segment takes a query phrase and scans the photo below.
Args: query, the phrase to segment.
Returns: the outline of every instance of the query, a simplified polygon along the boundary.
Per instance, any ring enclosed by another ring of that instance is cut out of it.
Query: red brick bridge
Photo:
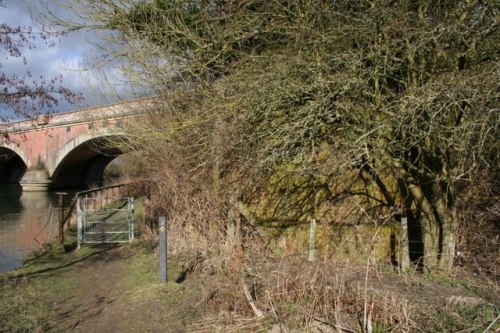
[[[0,124],[0,183],[20,183],[24,191],[46,190],[50,188],[79,188],[102,182],[103,172],[107,164],[123,152],[117,147],[111,144],[119,138],[125,138],[124,126],[152,107],[153,101],[149,99],[141,99],[110,105],[51,115],[42,115],[32,119],[4,124]]]

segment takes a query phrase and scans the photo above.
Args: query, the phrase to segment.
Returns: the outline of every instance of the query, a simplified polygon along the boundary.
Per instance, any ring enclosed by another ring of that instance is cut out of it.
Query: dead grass
[[[110,328],[125,332],[144,331],[194,332],[414,332],[452,331],[483,332],[487,327],[492,333],[500,327],[495,319],[499,312],[498,286],[488,285],[480,289],[481,281],[470,276],[461,278],[417,273],[402,273],[386,267],[341,263],[332,258],[323,258],[311,263],[302,255],[261,255],[260,246],[254,247],[247,243],[244,248],[238,245],[226,245],[219,251],[170,253],[169,283],[163,286],[158,283],[157,256],[139,244],[102,251],[93,249],[67,254],[43,255],[34,259],[31,264],[0,285],[2,296],[0,303],[1,330],[8,332],[84,329],[98,333]],[[197,251],[199,245],[193,245],[192,250]]]
[[[340,251],[332,251],[327,255],[322,255],[314,262],[306,261],[307,254],[303,243],[286,244],[277,254],[269,248],[268,241],[256,228],[242,217],[235,216],[231,205],[222,203],[216,199],[211,188],[186,178],[170,169],[156,170],[156,182],[147,216],[168,216],[169,254],[178,263],[180,270],[174,281],[199,286],[198,299],[188,306],[201,311],[203,315],[188,325],[187,332],[252,332],[256,331],[285,332],[400,332],[429,331],[430,326],[442,332],[457,328],[474,331],[485,330],[499,312],[500,303],[498,295],[499,286],[473,276],[449,277],[412,270],[400,272],[387,262],[374,260],[376,235],[362,245],[367,249],[364,265],[357,257],[350,260]],[[143,242],[155,248],[157,231],[153,220]],[[478,300],[473,304],[456,304],[449,301],[458,298]],[[452,321],[453,313],[460,313],[466,317]],[[237,231],[234,236],[231,229],[237,225]],[[480,312],[482,320],[475,319]],[[468,310],[457,310],[463,306]],[[451,310],[445,313],[442,308]],[[497,329],[495,322],[492,329]]]

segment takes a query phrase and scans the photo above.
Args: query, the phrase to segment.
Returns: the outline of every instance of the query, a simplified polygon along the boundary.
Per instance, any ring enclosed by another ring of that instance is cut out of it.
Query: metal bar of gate
[[[80,247],[83,241],[83,213],[80,203],[81,205],[81,199],[82,198],[78,197],[76,202],[77,214],[77,225],[78,229],[77,234],[77,248],[81,248]]]
[[[78,228],[78,247],[85,243],[112,243],[129,242],[135,238],[134,221],[134,197],[127,197],[120,205],[120,200],[114,200],[114,206],[109,207],[102,209],[96,209],[96,198],[78,198],[77,202]]]

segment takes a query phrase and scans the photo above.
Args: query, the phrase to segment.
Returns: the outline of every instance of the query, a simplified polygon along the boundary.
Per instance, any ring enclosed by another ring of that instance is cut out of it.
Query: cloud
[[[5,50],[1,50],[1,71],[6,74],[15,74],[22,75],[28,71],[36,78],[42,76],[48,79],[61,75],[63,79],[63,85],[73,91],[82,93],[85,99],[82,104],[74,105],[61,101],[57,111],[67,111],[85,106],[94,106],[114,102],[122,98],[127,100],[134,96],[133,89],[125,83],[120,71],[110,64],[97,69],[89,65],[96,62],[99,53],[91,43],[99,42],[99,36],[92,31],[78,31],[50,41],[55,43],[51,46],[45,41],[38,39],[34,41],[35,48],[24,48],[22,52],[27,61],[26,66],[21,58],[4,57]],[[33,14],[36,10],[36,2],[31,6],[22,1],[4,1],[5,7],[0,7],[0,21],[12,26],[20,26],[31,27],[36,31],[40,31],[44,28],[33,20]],[[56,14],[62,17],[72,15],[58,6]]]

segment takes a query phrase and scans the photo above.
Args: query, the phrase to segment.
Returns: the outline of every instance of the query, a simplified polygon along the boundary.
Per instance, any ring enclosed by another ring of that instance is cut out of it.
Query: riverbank
[[[370,273],[368,279],[361,266],[331,266],[327,263],[313,264],[283,258],[277,263],[270,259],[258,263],[258,267],[246,267],[243,275],[236,277],[226,268],[207,267],[201,257],[186,258],[172,257],[169,264],[169,284],[160,284],[157,254],[153,248],[141,243],[134,244],[87,247],[67,253],[53,249],[30,259],[17,271],[0,274],[0,332],[247,332],[260,330],[266,332],[302,332],[304,327],[310,332],[360,332],[364,313],[368,313],[368,320],[373,323],[372,332],[398,331],[449,332],[464,330],[468,332],[494,332],[499,328],[498,317],[500,310],[497,286],[471,279],[442,277],[430,275],[400,275],[390,271],[378,270]],[[327,310],[331,298],[335,299],[337,318],[309,314],[319,309]],[[368,312],[363,309],[364,304],[368,304]],[[306,318],[313,318],[306,324]],[[343,322],[337,327],[335,322]]]

